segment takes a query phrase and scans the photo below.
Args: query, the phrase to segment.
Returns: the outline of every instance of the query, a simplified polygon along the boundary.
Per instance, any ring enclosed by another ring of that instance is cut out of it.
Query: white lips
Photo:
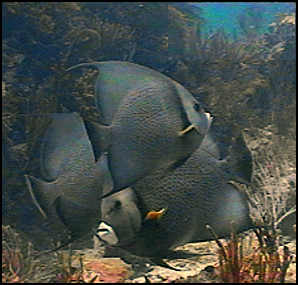
[[[213,118],[210,113],[206,113],[208,124],[208,129],[209,129],[213,120]]]
[[[116,245],[119,241],[119,240],[115,232],[112,227],[108,225],[104,222],[101,222],[98,228],[98,234],[101,239],[105,241],[110,245]]]

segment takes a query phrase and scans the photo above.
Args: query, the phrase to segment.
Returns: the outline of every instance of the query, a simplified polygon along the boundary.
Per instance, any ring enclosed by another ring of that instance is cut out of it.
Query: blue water
[[[258,33],[264,32],[268,29],[268,25],[274,21],[277,14],[293,12],[296,8],[296,4],[293,2],[282,3],[276,2],[269,2],[265,3],[257,2],[224,2],[219,3],[213,2],[206,2],[202,3],[188,3],[201,8],[203,13],[202,16],[206,22],[203,26],[202,31],[203,35],[209,34],[215,31],[219,28],[223,28],[230,36],[238,36],[242,34],[242,32],[237,19],[239,15],[243,14],[255,13],[257,18],[260,19],[260,23],[261,27],[258,31]],[[253,20],[251,23],[251,27],[253,30],[254,26]]]

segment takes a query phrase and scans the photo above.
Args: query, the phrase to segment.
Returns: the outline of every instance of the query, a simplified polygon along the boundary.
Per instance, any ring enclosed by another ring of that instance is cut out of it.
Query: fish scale
[[[124,104],[124,111],[123,116],[120,108],[119,113],[119,118],[114,124],[114,143],[110,150],[109,157],[116,162],[111,164],[110,164],[115,173],[122,171],[116,169],[118,165],[117,162],[122,160],[122,158],[133,159],[135,154],[135,160],[145,160],[147,156],[151,159],[157,158],[160,162],[160,156],[165,157],[163,164],[168,164],[176,160],[176,155],[173,159],[170,155],[171,160],[168,163],[166,153],[169,154],[181,144],[187,149],[188,145],[181,139],[177,139],[177,130],[183,129],[183,125],[178,113],[172,112],[173,116],[169,116],[170,110],[167,108],[166,103],[159,102],[162,100],[156,100],[156,104],[153,105],[154,99],[151,99],[150,92],[143,90],[147,97],[143,98],[139,96],[131,103]],[[150,117],[146,114],[138,113],[132,123],[131,118],[134,113],[133,106],[131,110],[132,114],[126,111],[130,106],[137,105],[139,101],[143,101],[144,100],[149,101],[147,110]],[[133,183],[134,181],[128,179],[132,174],[128,173],[132,169],[128,169],[125,173],[123,173],[129,181],[127,186]],[[123,144],[119,146],[119,141],[130,141],[130,144]],[[144,165],[149,171],[152,169],[152,165],[147,164],[148,166]],[[133,131],[136,135],[130,139],[130,135]],[[191,147],[194,148],[198,143],[197,142]],[[115,174],[114,178],[117,182],[118,179]],[[170,125],[168,117],[172,119]],[[146,122],[148,122],[147,126],[144,126]],[[121,146],[125,147],[125,152]],[[160,130],[157,133],[156,129]],[[124,124],[126,127],[122,128]],[[122,180],[123,178],[118,178]]]

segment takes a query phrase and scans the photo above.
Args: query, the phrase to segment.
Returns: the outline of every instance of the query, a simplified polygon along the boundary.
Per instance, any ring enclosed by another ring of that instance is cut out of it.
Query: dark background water
[[[256,29],[256,24],[255,19],[259,20],[260,25],[259,32],[264,32],[268,30],[268,25],[275,20],[276,15],[284,13],[290,13],[295,10],[296,4],[288,2],[283,3],[273,2],[262,3],[252,2],[233,2],[215,3],[209,2],[211,3],[188,3],[194,7],[198,7],[202,9],[202,15],[206,21],[202,30],[203,35],[208,35],[219,28],[223,28],[229,35],[234,37],[242,34],[242,30],[239,24],[238,18],[244,15],[250,16],[252,29]]]

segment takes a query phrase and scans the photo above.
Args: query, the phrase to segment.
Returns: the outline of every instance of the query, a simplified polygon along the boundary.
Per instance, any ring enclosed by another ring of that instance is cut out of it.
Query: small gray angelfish
[[[103,154],[96,164],[95,160],[94,153],[82,119],[77,113],[57,113],[48,115],[51,121],[42,138],[40,150],[40,171],[42,177],[38,178],[29,175],[25,175],[27,185],[35,204],[43,216],[53,222],[53,224],[58,226],[56,230],[58,235],[61,229],[66,229],[71,233],[73,237],[80,237],[89,232],[100,218],[100,205],[102,193],[105,187],[109,188],[111,182],[107,174],[108,170],[106,154]]]

